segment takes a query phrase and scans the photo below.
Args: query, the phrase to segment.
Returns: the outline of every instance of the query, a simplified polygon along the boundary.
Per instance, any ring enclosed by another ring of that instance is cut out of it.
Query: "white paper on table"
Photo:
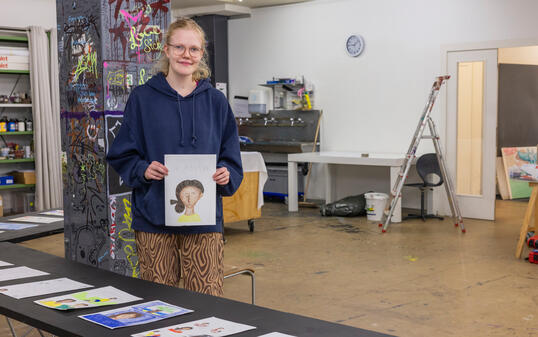
[[[12,268],[2,269],[0,275],[0,281],[4,281],[25,278],[38,276],[49,275],[49,273],[30,268],[25,266],[17,267]]]
[[[22,216],[24,217],[14,218],[10,219],[10,221],[26,222],[41,223],[51,223],[61,221],[63,220],[59,218],[40,217],[38,216]]]
[[[64,210],[62,209],[60,210],[52,210],[39,213],[39,214],[43,215],[47,215],[62,216],[63,218],[64,214]]]
[[[0,223],[0,229],[9,230],[19,230],[33,227],[37,227],[39,225],[33,224],[29,224],[11,223],[7,223],[4,222]]]
[[[170,155],[166,154],[164,159],[165,165],[168,169],[169,173],[164,179],[165,189],[165,226],[207,226],[216,224],[216,184],[212,177],[216,170],[216,155]]]
[[[0,261],[0,267],[9,266],[13,265],[14,264],[8,263],[10,262]]]
[[[258,336],[259,337],[296,337],[296,336],[285,334],[277,332],[272,332],[270,333]]]
[[[58,278],[49,280],[19,284],[4,286],[0,287],[0,293],[14,298],[19,299],[36,296],[67,291],[93,287],[94,286],[78,282],[77,282],[67,278]]]
[[[105,286],[107,287],[98,288],[85,291],[47,298],[34,301],[36,303],[40,305],[54,309],[62,310],[66,310],[95,307],[120,304],[140,300],[141,298],[131,295],[111,286]]]
[[[174,337],[179,335],[187,337],[192,336],[202,336],[221,337],[239,333],[249,330],[256,329],[256,327],[233,322],[213,317],[203,319],[184,323],[175,324],[171,326],[160,328],[161,329],[150,330],[136,334],[130,335],[133,337],[158,336],[163,337]]]
[[[5,231],[0,231],[0,233],[3,233]]]

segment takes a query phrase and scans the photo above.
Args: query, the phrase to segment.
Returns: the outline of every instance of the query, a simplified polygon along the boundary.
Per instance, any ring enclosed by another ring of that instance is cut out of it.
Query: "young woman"
[[[125,107],[123,123],[119,133],[108,152],[107,161],[120,175],[128,186],[132,186],[133,222],[141,278],[178,287],[181,274],[186,289],[218,296],[222,295],[223,268],[222,207],[221,196],[231,196],[240,185],[243,176],[237,130],[233,114],[224,95],[210,85],[208,78],[210,73],[206,62],[205,35],[200,26],[190,19],[180,19],[169,26],[165,38],[164,53],[159,65],[159,72],[146,83],[133,90]],[[165,227],[163,178],[168,174],[168,170],[163,164],[165,154],[217,154],[217,167],[213,178],[217,185],[216,216],[214,225],[204,226]]]

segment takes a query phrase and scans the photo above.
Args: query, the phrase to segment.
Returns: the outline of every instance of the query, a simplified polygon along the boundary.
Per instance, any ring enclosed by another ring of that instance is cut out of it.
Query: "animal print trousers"
[[[216,296],[223,296],[223,238],[222,233],[178,234],[146,233],[148,232],[135,231],[135,235],[141,279],[178,287],[182,277],[184,289]]]

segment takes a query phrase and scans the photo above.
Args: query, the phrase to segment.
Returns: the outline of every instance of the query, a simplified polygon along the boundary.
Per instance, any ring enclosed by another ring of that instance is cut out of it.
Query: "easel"
[[[515,255],[518,259],[521,257],[526,238],[527,232],[532,231],[536,231],[538,228],[538,182],[529,182],[529,185],[532,189],[531,195],[529,201],[520,232],[519,240],[517,246]],[[531,226],[531,220],[534,212],[534,227]]]

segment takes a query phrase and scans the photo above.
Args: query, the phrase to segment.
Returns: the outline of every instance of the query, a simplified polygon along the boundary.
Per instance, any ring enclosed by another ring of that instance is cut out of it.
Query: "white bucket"
[[[382,218],[386,203],[388,199],[388,195],[384,193],[366,193],[365,196],[366,203],[367,221],[380,221]]]

